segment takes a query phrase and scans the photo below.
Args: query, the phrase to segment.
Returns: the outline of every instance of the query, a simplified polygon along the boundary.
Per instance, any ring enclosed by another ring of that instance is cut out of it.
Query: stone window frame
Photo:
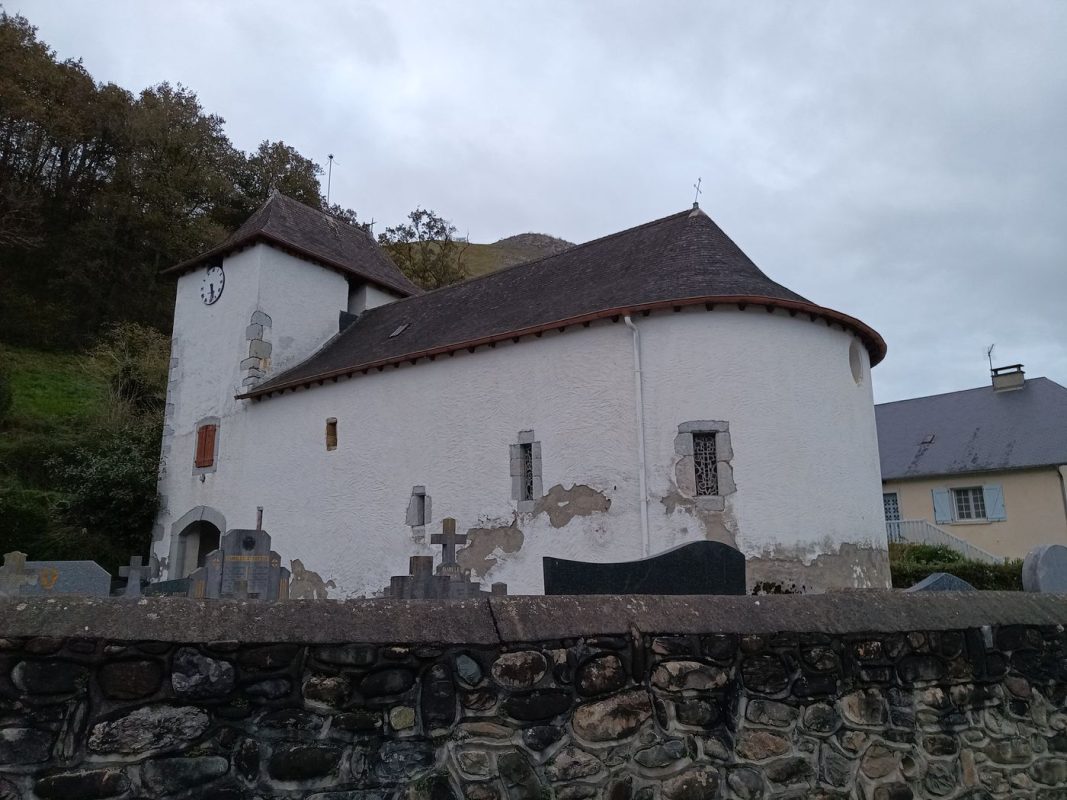
[[[676,466],[676,484],[683,495],[694,498],[701,507],[713,511],[722,511],[725,507],[725,497],[736,492],[731,461],[733,454],[728,422],[717,420],[694,420],[680,423],[674,442],[675,454],[679,457]],[[715,434],[716,470],[718,493],[714,495],[697,495],[694,456],[694,434]]]
[[[542,463],[542,452],[541,443],[537,440],[533,429],[518,432],[517,441],[509,446],[510,462],[511,492],[512,498],[517,504],[517,511],[521,513],[532,513],[535,509],[536,504],[543,494]],[[523,446],[529,446],[532,464],[532,490],[529,497],[524,496],[525,482],[523,472]]]
[[[424,535],[426,526],[432,522],[432,497],[427,493],[425,485],[413,485],[406,514],[405,524],[412,528],[413,535],[417,537]]]
[[[216,416],[210,416],[199,419],[194,428],[194,460],[193,464],[192,475],[203,475],[216,472],[218,467],[221,432],[220,418]],[[215,430],[212,461],[210,465],[202,467],[196,466],[195,455],[197,443],[199,439],[199,431],[203,428],[210,425],[214,425]]]

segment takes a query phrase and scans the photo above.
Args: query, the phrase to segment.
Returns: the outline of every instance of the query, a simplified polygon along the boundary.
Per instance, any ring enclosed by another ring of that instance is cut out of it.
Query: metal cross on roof
[[[694,203],[694,207],[698,206],[699,196],[702,192],[701,188],[700,188],[702,180],[699,176],[698,181],[693,185],[695,189]]]
[[[467,534],[456,534],[456,522],[454,518],[445,518],[442,522],[442,534],[431,534],[431,544],[442,544],[443,553],[442,564],[454,564],[456,560],[456,546],[467,544]]]
[[[24,585],[32,585],[38,582],[37,572],[25,570],[26,554],[16,551],[4,554],[4,563],[0,570],[0,595],[14,595],[19,593],[19,588]]]
[[[141,583],[142,573],[149,568],[143,565],[141,556],[132,556],[129,565],[120,567],[119,571],[120,577],[127,577],[127,583],[125,589],[124,596],[129,597],[141,597]]]

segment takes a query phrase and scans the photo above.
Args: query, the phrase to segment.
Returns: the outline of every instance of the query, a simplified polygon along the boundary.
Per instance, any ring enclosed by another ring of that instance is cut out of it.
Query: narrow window
[[[214,465],[215,446],[217,431],[217,425],[211,424],[200,426],[197,431],[197,437],[195,457],[194,463],[196,468],[207,468]]]
[[[696,492],[697,496],[714,496],[719,494],[717,467],[716,448],[716,434],[707,432],[693,432],[694,463]]]
[[[987,518],[983,491],[982,487],[969,487],[952,490],[956,512],[956,520],[983,520]]]
[[[533,443],[524,443],[519,445],[521,456],[521,476],[522,480],[520,500],[525,501],[530,501],[534,499],[534,478]]]
[[[414,510],[415,526],[423,526],[427,524],[426,515],[426,498],[425,494],[418,494],[413,496],[415,501]]]
[[[326,449],[329,451],[336,450],[338,441],[337,422],[336,418],[328,418],[326,421]]]

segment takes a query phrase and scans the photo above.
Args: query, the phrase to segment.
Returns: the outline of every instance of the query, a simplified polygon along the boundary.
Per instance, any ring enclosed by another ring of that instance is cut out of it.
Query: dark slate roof
[[[883,480],[988,471],[1006,470],[1067,464],[1067,389],[1046,378],[1027,379],[1020,390],[995,392],[991,386],[877,405],[875,409]],[[934,440],[925,446],[922,441],[932,435]]]
[[[421,292],[390,260],[366,231],[279,193],[275,192],[242,226],[219,245],[195,258],[166,269],[164,273],[182,273],[258,241],[263,241],[325,266],[379,285],[407,297]]]
[[[322,379],[531,334],[606,317],[686,305],[724,303],[784,308],[838,323],[857,332],[864,340],[875,364],[885,355],[885,343],[878,334],[858,320],[816,305],[768,278],[705,213],[688,210],[545,257],[369,310],[311,358],[255,388],[245,396],[256,396]]]

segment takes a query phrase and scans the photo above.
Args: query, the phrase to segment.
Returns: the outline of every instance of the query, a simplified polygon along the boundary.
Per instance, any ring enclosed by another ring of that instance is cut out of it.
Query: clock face
[[[221,265],[215,265],[208,268],[202,282],[200,293],[203,301],[206,305],[210,305],[216,302],[221,296],[225,282],[225,276]]]

